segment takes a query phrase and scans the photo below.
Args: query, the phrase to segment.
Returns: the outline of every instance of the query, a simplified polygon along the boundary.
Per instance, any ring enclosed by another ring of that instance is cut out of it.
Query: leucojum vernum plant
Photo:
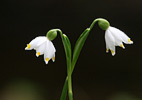
[[[46,36],[41,36],[37,37],[30,42],[25,49],[26,50],[32,50],[32,49],[36,50],[36,56],[44,55],[44,60],[47,65],[49,61],[51,58],[54,63],[55,59],[55,54],[56,50],[52,42],[56,37],[57,35],[57,33],[59,33],[61,37],[65,52],[67,65],[67,75],[62,92],[60,99],[61,100],[66,100],[67,91],[68,93],[69,100],[73,100],[72,85],[72,73],[75,67],[75,65],[79,56],[83,46],[87,38],[95,23],[98,23],[99,27],[103,30],[105,30],[105,34],[106,50],[107,54],[108,53],[110,49],[110,51],[113,57],[115,54],[115,46],[119,46],[123,48],[123,49],[125,48],[123,44],[123,43],[128,44],[133,44],[133,42],[125,33],[118,29],[109,25],[111,24],[105,19],[101,18],[96,18],[92,23],[89,28],[85,29],[76,42],[73,52],[73,56],[72,54],[71,45],[69,38],[64,34],[63,33],[60,29],[52,29],[47,32]]]

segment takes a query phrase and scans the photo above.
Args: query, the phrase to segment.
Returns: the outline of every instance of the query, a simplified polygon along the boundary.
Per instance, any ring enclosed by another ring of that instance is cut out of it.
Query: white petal
[[[110,31],[113,32],[115,32],[114,36],[115,34],[115,36],[119,36],[119,40],[121,36],[122,41],[127,44],[132,44],[134,42],[129,40],[131,39],[125,34],[125,33],[118,29],[114,27],[110,27]]]
[[[44,53],[45,48],[47,44],[45,41],[44,43],[43,43],[39,46],[36,48],[36,55],[38,58],[39,55],[43,55]]]
[[[114,28],[110,26],[108,30],[110,31],[115,40],[115,46],[120,46],[121,42],[122,44],[123,39],[121,37],[115,29],[116,28]]]
[[[111,52],[114,57],[115,53],[115,40],[110,31],[108,30],[106,30],[105,34],[105,38],[106,44],[111,51]]]
[[[46,64],[47,64],[49,60],[55,56],[55,52],[56,52],[55,48],[52,42],[48,40],[47,42],[46,40],[46,44],[47,44],[44,51],[44,59]]]
[[[41,36],[37,37],[31,41],[28,45],[30,45],[30,48],[26,47],[25,50],[30,50],[35,49],[40,45],[46,41],[48,39],[44,36]]]

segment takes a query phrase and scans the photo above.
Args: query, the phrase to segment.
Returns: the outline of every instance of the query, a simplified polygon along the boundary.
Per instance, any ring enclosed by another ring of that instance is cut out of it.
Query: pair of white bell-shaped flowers
[[[49,63],[47,62],[51,59],[52,59],[54,63],[55,59],[55,54],[56,50],[52,42],[45,36],[40,36],[38,37],[37,37],[30,42],[25,49],[26,50],[30,50],[35,49],[36,51],[36,56],[39,57],[37,56],[45,54],[44,55],[44,60],[47,65]],[[132,42],[131,40],[125,33],[118,29],[110,26],[105,30],[105,37],[106,47],[106,51],[107,53],[110,49],[112,55],[114,56],[115,54],[115,46],[119,46],[123,48],[123,49],[125,48],[123,44],[123,43],[128,44],[133,44],[133,40]]]

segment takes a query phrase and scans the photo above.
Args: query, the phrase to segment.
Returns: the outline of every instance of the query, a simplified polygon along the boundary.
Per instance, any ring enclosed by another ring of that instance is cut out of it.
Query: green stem
[[[100,18],[98,18],[94,20],[90,26],[90,31],[91,31],[97,21],[99,21]]]
[[[67,91],[68,87],[67,86],[68,82],[71,82],[71,79],[70,81],[67,75],[64,85],[60,99],[61,100],[66,100]],[[71,73],[72,74],[73,71],[75,67],[76,61],[72,61],[75,59],[72,59],[71,68],[71,72],[70,74],[69,72],[69,77]],[[93,28],[95,24],[99,19],[100,18],[96,19],[92,22],[92,23],[89,28],[90,29],[89,32],[90,32],[92,28]],[[74,58],[74,57],[73,56],[73,58]],[[71,85],[71,84],[70,83],[70,85]],[[71,88],[71,87],[70,86],[70,88]],[[69,96],[70,96],[70,95],[69,94]]]
[[[68,68],[67,69],[68,81],[68,89],[69,87],[68,92],[69,96],[69,100],[73,100],[72,88],[72,84],[71,71],[71,66],[67,66]]]
[[[60,33],[64,47],[66,55],[67,63],[67,77],[68,75],[67,81],[64,86],[67,88],[68,85],[69,100],[73,100],[72,85],[72,80],[71,73],[72,75],[71,62],[71,51],[70,42],[68,38],[66,38],[68,37],[64,35],[60,29],[58,29],[56,30]],[[63,98],[61,100],[65,99],[63,100],[67,99],[66,98],[67,89],[63,90],[65,89],[63,89],[62,95],[65,95],[60,97]]]

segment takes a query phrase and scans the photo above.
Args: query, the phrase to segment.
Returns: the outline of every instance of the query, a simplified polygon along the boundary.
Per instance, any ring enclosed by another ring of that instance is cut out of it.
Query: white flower
[[[34,39],[28,44],[27,43],[27,48],[26,46],[25,50],[32,50],[32,49],[36,50],[36,54],[37,58],[39,55],[43,55],[44,53],[44,60],[47,65],[48,63],[48,61],[52,58],[53,63],[55,60],[55,52],[56,52],[55,48],[53,44],[47,37],[43,36],[38,36],[40,37],[37,37]]]
[[[109,27],[106,31],[105,34],[106,48],[106,52],[108,52],[110,48],[110,50],[113,56],[115,55],[115,46],[119,46],[123,48],[124,49],[125,48],[123,44],[123,42],[126,44],[133,44],[133,40],[132,42],[130,39],[125,33],[118,29],[110,26]]]

